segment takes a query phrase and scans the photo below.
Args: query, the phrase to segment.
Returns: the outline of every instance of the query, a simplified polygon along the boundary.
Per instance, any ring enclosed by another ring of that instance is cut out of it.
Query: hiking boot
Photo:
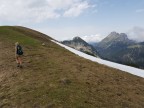
[[[21,65],[18,67],[23,68],[23,66]]]
[[[17,64],[17,67],[20,67],[20,64]]]

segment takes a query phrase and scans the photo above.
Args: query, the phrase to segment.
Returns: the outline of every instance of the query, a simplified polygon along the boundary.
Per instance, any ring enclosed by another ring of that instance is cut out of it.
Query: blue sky
[[[99,41],[108,35],[110,32],[115,31],[120,33],[121,32],[127,33],[130,39],[134,39],[138,41],[144,41],[144,0],[14,0],[16,1],[10,0],[0,0],[0,25],[19,25],[29,27],[47,34],[48,35],[58,40],[72,39],[72,38],[76,36],[80,36],[81,37],[87,41]]]

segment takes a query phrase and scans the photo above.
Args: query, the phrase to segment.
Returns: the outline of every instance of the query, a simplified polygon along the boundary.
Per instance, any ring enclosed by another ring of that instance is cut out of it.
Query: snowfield
[[[144,78],[144,70],[132,67],[120,64],[108,61],[98,58],[88,55],[82,52],[81,52],[69,47],[62,44],[53,40],[50,40],[53,42],[61,46],[62,47],[63,47],[72,52],[82,57],[90,60],[94,62],[98,62],[98,63],[106,65],[110,67],[118,69],[132,74],[137,76],[142,77]]]

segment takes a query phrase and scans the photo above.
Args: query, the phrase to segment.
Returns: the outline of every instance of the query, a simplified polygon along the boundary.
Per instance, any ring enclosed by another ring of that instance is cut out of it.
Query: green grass
[[[17,42],[18,42],[24,45],[34,46],[40,44],[40,41],[30,37],[29,35],[26,35],[18,31],[14,30],[10,27],[6,27],[8,26],[4,27],[0,27],[0,35],[1,39],[5,39],[6,41],[10,41],[14,43]]]

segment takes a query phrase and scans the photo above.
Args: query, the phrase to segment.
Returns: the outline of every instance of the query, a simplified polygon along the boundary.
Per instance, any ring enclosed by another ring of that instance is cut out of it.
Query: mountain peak
[[[111,32],[106,38],[106,39],[113,40],[117,39],[120,40],[128,40],[128,38],[127,34],[123,33]]]
[[[77,36],[73,38],[73,40],[77,40],[84,41],[83,39],[78,36]]]
[[[120,33],[118,33],[114,31],[115,32],[111,32],[108,36],[108,37],[115,36],[115,37],[120,35],[118,34]]]
[[[118,32],[114,31],[109,34],[120,34]]]
[[[75,42],[82,43],[87,45],[89,43],[86,42],[81,38],[77,36],[78,37],[74,37],[72,41]]]
[[[129,45],[130,44],[134,42],[130,40],[129,41],[127,34],[123,33],[112,32],[98,44],[100,46],[98,47],[106,48],[112,46],[120,45],[125,46]]]
[[[78,36],[77,36],[72,39],[82,39]]]
[[[118,33],[114,31],[115,32],[111,32],[108,36],[113,36],[118,37],[122,36],[123,37],[127,37],[127,34],[125,33]]]

